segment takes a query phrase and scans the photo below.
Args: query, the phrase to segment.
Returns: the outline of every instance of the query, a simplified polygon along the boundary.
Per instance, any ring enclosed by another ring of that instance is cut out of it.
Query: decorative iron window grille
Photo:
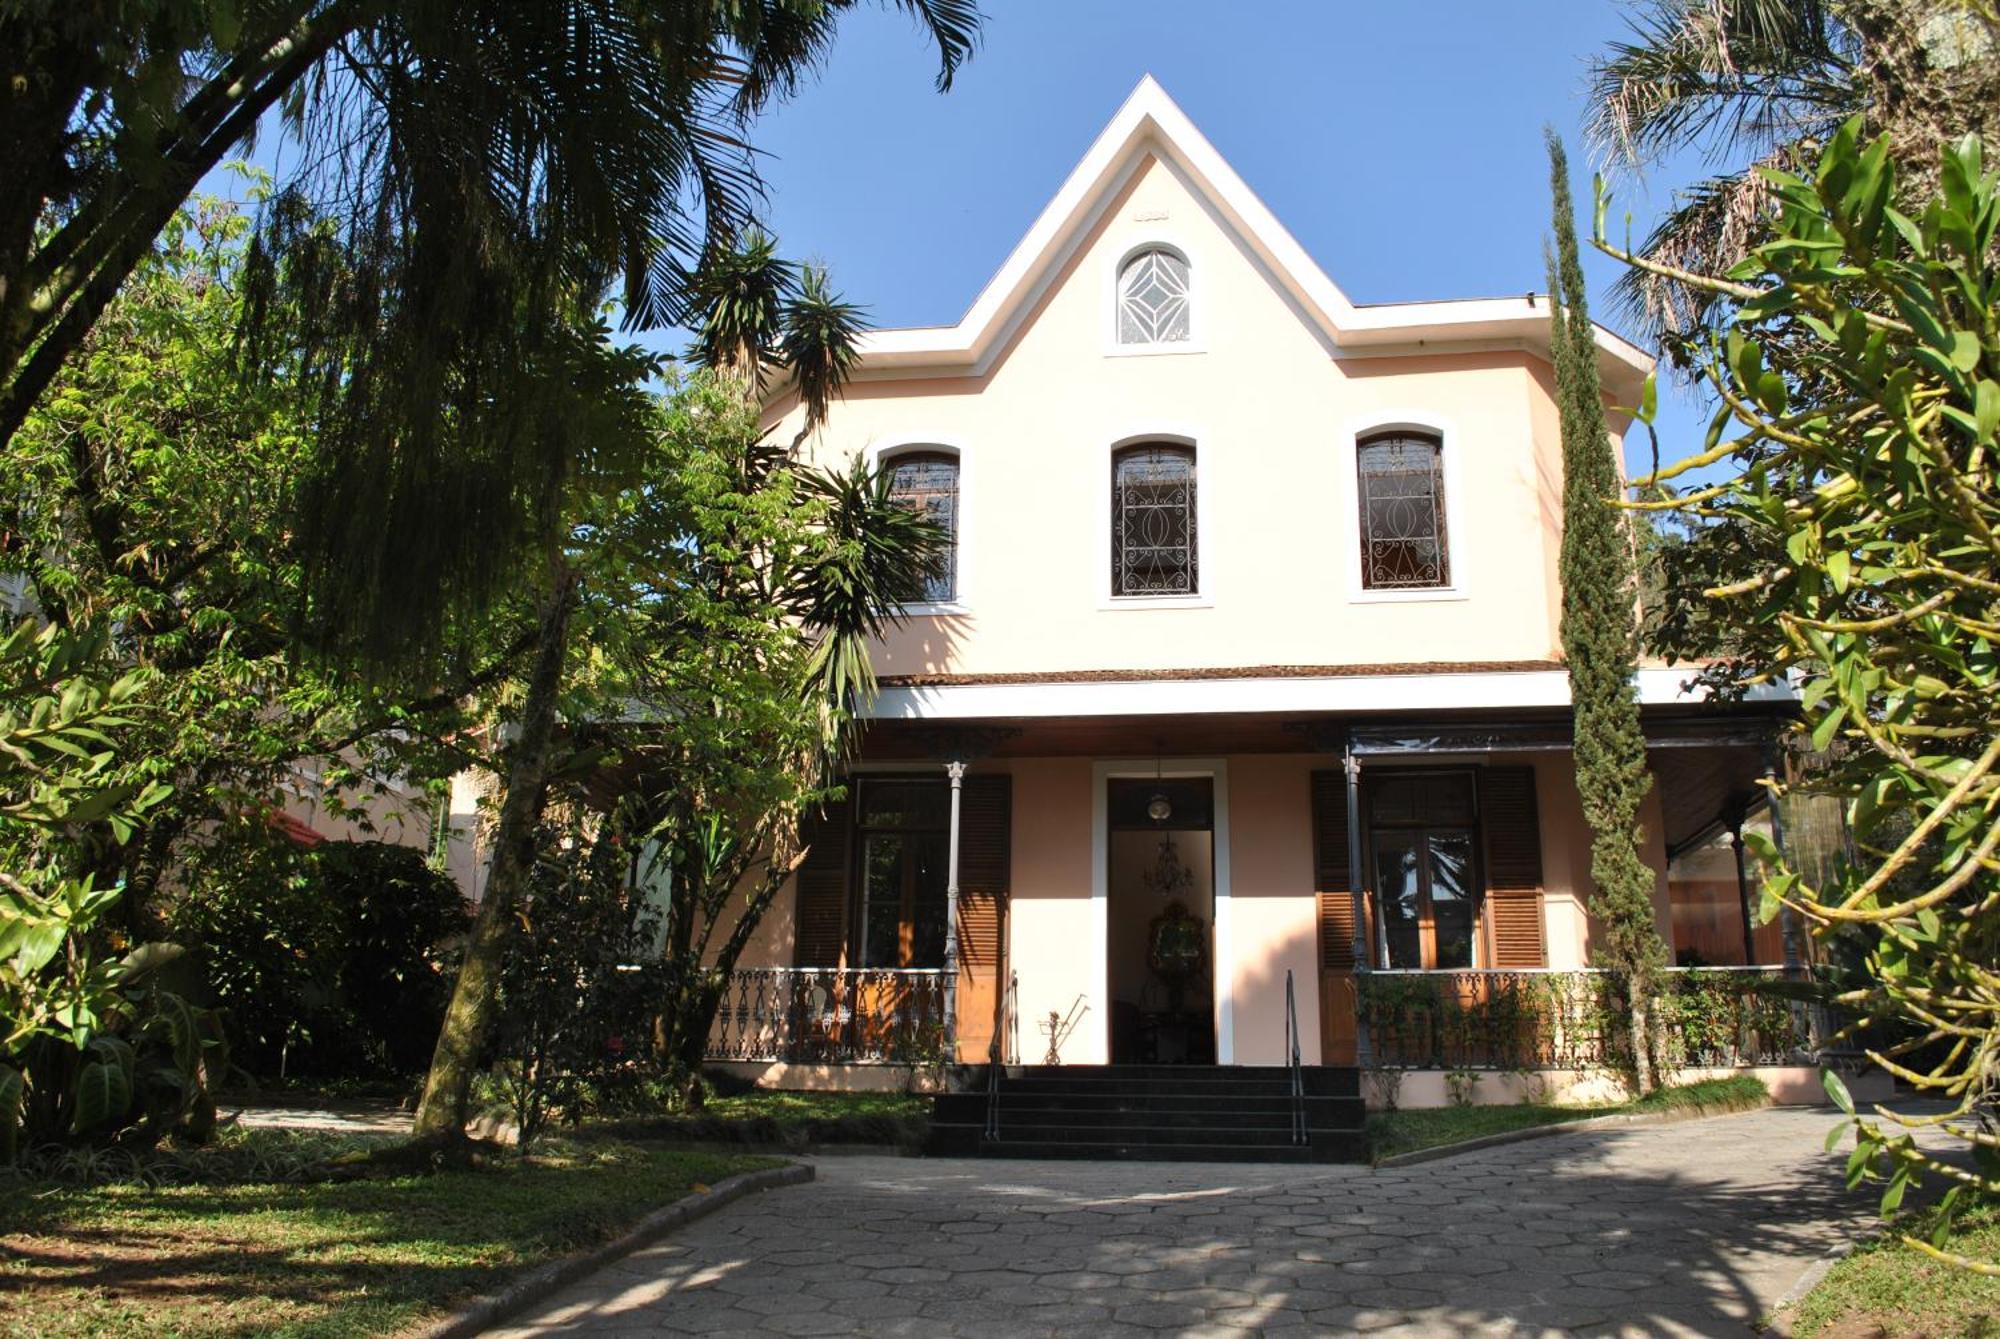
[[[956,598],[959,463],[955,456],[939,452],[919,452],[895,456],[890,463],[890,493],[893,498],[925,513],[950,535],[925,583],[924,600],[930,603],[949,603]]]
[[[1189,447],[1150,444],[1122,449],[1113,456],[1112,547],[1112,592],[1114,596],[1194,595],[1198,593],[1195,454]]]
[[[1359,511],[1363,587],[1372,590],[1439,588],[1450,584],[1440,439],[1420,434],[1399,432],[1370,437],[1358,443]]]
[[[1164,249],[1149,249],[1129,259],[1120,270],[1118,286],[1118,343],[1138,345],[1187,341],[1190,333],[1189,287],[1189,264],[1182,256]]]

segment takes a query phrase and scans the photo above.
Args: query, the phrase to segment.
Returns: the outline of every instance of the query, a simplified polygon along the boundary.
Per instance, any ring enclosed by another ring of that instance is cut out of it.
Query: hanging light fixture
[[[1146,812],[1149,818],[1156,824],[1164,824],[1172,815],[1172,806],[1163,788],[1162,762],[1158,753],[1156,743],[1156,790],[1147,803]]]

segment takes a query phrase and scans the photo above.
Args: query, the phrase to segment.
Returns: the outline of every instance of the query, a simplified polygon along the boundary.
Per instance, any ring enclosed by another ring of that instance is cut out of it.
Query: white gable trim
[[[1335,285],[1150,75],[1143,78],[960,321],[954,325],[871,332],[861,340],[858,376],[981,375],[1010,338],[1017,318],[1032,309],[1043,288],[1060,270],[1070,248],[1093,226],[1105,205],[1152,155],[1183,173],[1342,355],[1430,352],[1476,343],[1533,349],[1547,356],[1547,299],[1515,298],[1357,306]],[[1617,398],[1632,400],[1653,362],[1644,351],[1598,325],[1595,334],[1608,390]]]

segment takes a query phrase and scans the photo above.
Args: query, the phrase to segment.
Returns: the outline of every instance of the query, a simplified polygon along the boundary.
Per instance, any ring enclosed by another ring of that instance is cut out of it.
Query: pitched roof
[[[1149,74],[1140,82],[960,321],[956,325],[882,330],[870,333],[861,341],[861,375],[984,371],[1004,347],[1045,283],[1058,273],[1071,249],[1088,234],[1105,207],[1152,155],[1176,167],[1324,334],[1338,357],[1437,351],[1469,345],[1528,347],[1547,357],[1548,307],[1534,296],[1417,303],[1355,304],[1337,287]],[[1629,403],[1654,362],[1646,352],[1599,325],[1595,332],[1606,389]]]

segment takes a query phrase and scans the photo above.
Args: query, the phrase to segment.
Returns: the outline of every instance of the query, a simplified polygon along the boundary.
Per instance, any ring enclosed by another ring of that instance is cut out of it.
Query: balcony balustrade
[[[931,1064],[946,1058],[947,973],[940,969],[757,968],[736,970],[731,976],[710,1036],[708,1059],[716,1061],[778,1061],[815,1064],[858,1063]]]
[[[1605,1066],[1623,1051],[1630,1016],[1618,978],[1596,970],[1473,970],[1469,971],[1377,971],[1358,978],[1360,1007],[1368,1028],[1371,1063],[1386,1067],[1426,1069],[1589,1069]],[[1813,1062],[1825,1051],[1840,1025],[1826,1007],[1785,989],[1786,979],[1781,968],[1690,968],[1669,970],[1654,1013],[1654,1054],[1667,1067],[1723,1068]]]

